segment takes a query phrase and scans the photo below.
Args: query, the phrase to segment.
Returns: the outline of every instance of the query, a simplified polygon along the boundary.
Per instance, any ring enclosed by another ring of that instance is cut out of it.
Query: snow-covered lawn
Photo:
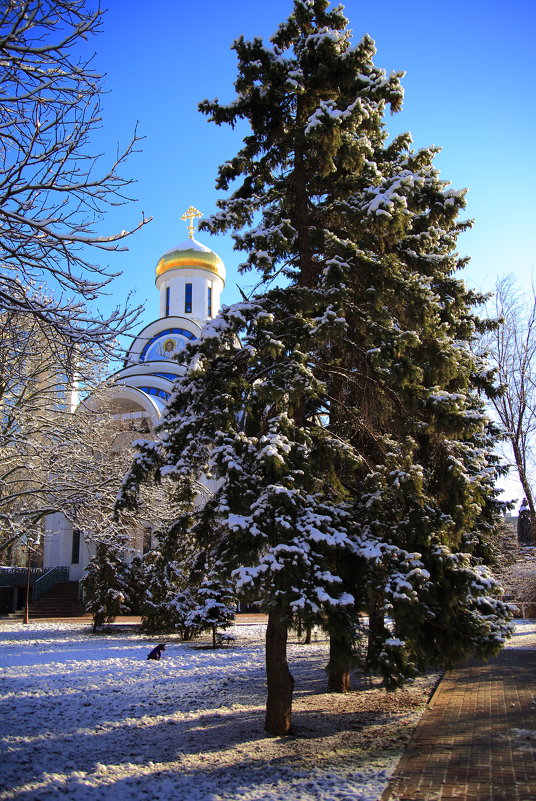
[[[0,742],[0,800],[43,801],[60,798],[81,801],[166,799],[170,801],[284,801],[374,801],[379,797],[438,677],[430,676],[393,695],[368,687],[344,696],[324,693],[328,642],[320,640],[307,647],[292,641],[289,651],[291,669],[295,678],[294,737],[268,739],[263,732],[265,692],[263,643],[264,627],[257,623],[243,623],[232,629],[237,641],[231,646],[213,651],[200,642],[182,643],[172,637],[160,663],[145,659],[149,649],[159,641],[115,625],[107,634],[92,635],[87,624],[57,623],[4,624],[0,624]],[[535,627],[525,626],[514,644],[530,646]]]

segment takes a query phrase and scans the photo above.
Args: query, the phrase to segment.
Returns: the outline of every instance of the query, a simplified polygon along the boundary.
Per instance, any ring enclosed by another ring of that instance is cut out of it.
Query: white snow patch
[[[322,638],[305,647],[291,637],[288,660],[295,679],[293,720],[298,736],[267,739],[263,731],[265,696],[264,647],[265,623],[243,622],[229,630],[237,641],[222,649],[212,650],[203,642],[184,643],[170,635],[164,657],[157,662],[145,659],[158,638],[150,639],[131,628],[111,626],[106,634],[93,636],[87,623],[0,623],[0,741],[3,755],[0,801],[145,801],[156,798],[199,801],[309,801],[351,798],[374,801],[381,793],[422,710],[434,678],[424,678],[394,695],[368,686],[348,695],[325,694],[328,642]]]
[[[190,801],[330,801],[348,798],[373,801],[379,797],[420,715],[436,677],[425,677],[393,695],[367,685],[348,695],[325,694],[328,643],[321,636],[308,647],[291,637],[288,662],[295,678],[294,713],[295,737],[265,738],[263,731],[265,695],[264,652],[265,625],[252,615],[228,631],[237,638],[233,644],[217,651],[206,647],[207,642],[181,643],[175,635],[166,638],[165,656],[157,663],[145,658],[159,638],[150,639],[131,628],[111,626],[106,634],[92,636],[87,623],[0,623],[0,740],[2,751],[0,801],[145,801],[156,798]],[[517,621],[516,633],[506,647],[536,648],[536,621]],[[532,739],[533,732],[519,732],[519,737]]]

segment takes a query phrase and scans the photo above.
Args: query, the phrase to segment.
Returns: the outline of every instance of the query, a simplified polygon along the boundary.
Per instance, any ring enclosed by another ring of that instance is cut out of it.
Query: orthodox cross
[[[194,239],[194,229],[195,231],[193,220],[195,218],[199,218],[203,216],[201,212],[196,209],[191,205],[187,210],[180,218],[185,221],[189,220],[188,226],[189,238]]]

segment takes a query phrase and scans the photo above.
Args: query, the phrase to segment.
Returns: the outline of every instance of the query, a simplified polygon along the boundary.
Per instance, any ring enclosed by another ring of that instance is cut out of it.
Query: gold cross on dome
[[[203,216],[203,214],[193,206],[189,206],[188,210],[180,218],[185,221],[189,220],[188,226],[189,238],[194,239],[194,229],[195,231],[193,220],[195,218],[199,218]]]

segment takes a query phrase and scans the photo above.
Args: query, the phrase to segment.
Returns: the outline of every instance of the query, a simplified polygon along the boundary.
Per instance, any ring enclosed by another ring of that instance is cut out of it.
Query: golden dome
[[[189,238],[164,254],[157,263],[156,270],[156,276],[157,278],[167,271],[175,269],[200,268],[208,271],[219,277],[225,282],[226,272],[224,264],[220,257],[216,253],[192,238]]]

